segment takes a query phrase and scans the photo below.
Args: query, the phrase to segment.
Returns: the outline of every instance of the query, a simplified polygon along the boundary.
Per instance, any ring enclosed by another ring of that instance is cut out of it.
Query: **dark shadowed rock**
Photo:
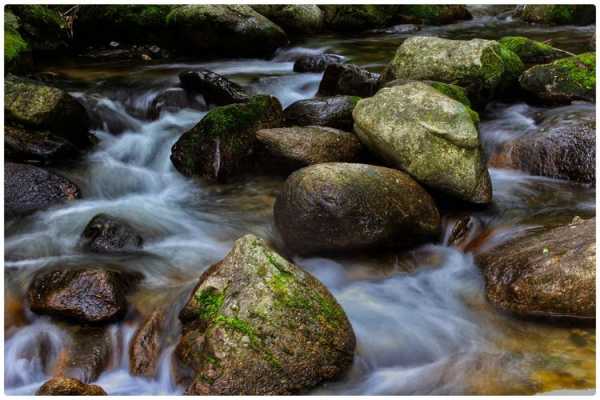
[[[41,131],[31,130],[10,126],[5,126],[4,133],[5,155],[6,159],[19,162],[47,164],[75,159],[80,151],[68,141],[62,137],[54,135],[48,131]]]
[[[339,378],[352,364],[355,342],[354,332],[343,310],[325,287],[311,275],[288,261],[269,248],[263,240],[251,235],[246,235],[235,242],[234,247],[224,259],[205,271],[179,317],[183,325],[183,332],[175,353],[178,361],[190,374],[181,378],[184,383],[189,383],[186,393],[196,395],[282,395],[304,393],[322,382]]]
[[[61,377],[59,378],[54,378],[46,382],[40,387],[36,393],[39,396],[68,396],[72,395],[83,396],[87,396],[108,395],[100,386],[88,384],[85,384],[78,380],[70,378]]]
[[[256,132],[261,129],[281,126],[282,116],[282,110],[279,102],[275,97],[260,95],[251,98],[249,102],[218,107],[210,111],[195,127],[183,134],[173,146],[171,152],[171,160],[178,171],[187,176],[200,176],[212,181],[223,182],[247,170],[252,161],[256,143]]]
[[[327,66],[319,87],[317,95],[320,96],[346,95],[364,97],[369,97],[375,94],[379,85],[378,81],[379,75],[368,71],[365,69],[352,64],[332,64]]]
[[[202,95],[187,93],[183,88],[170,88],[163,91],[156,96],[151,103],[148,112],[148,118],[155,120],[159,118],[162,113],[166,112],[171,113],[175,113],[184,109],[192,109],[200,111],[204,111],[207,110],[207,105]]]
[[[332,251],[336,252],[357,251],[378,247],[408,247],[435,238],[440,232],[440,217],[434,202],[428,193],[405,173],[393,169],[363,164],[337,163],[325,163],[307,167],[297,171],[288,177],[274,205],[275,225],[288,247],[297,253],[306,254]]]
[[[521,18],[525,21],[533,23],[537,23],[547,25],[586,25],[595,22],[595,9],[593,5],[573,5],[565,4],[539,5],[529,4],[524,6],[519,7],[516,12],[516,16]]]
[[[310,126],[304,127],[275,128],[257,131],[257,138],[263,151],[264,163],[273,168],[279,168],[288,171],[319,163],[338,161],[352,162],[358,160],[362,150],[362,146],[355,134],[328,127]]]
[[[565,112],[545,119],[537,129],[504,144],[491,156],[489,163],[493,167],[517,169],[533,174],[591,184],[595,184],[596,146],[595,111],[590,112]]]
[[[162,345],[161,340],[161,335],[163,327],[164,314],[164,310],[157,310],[150,315],[147,319],[143,321],[131,340],[129,350],[129,358],[130,362],[129,369],[131,374],[152,378],[156,375],[160,353]]]
[[[139,233],[128,223],[124,220],[105,214],[98,214],[92,218],[83,231],[80,244],[85,250],[100,253],[106,253],[135,250],[143,247],[143,239]]]
[[[317,33],[323,28],[323,17],[321,9],[317,5],[311,4],[257,4],[255,5],[250,5],[254,10],[263,15],[281,27],[287,34],[294,35]]]
[[[89,268],[70,268],[63,270],[42,271],[35,276],[28,290],[28,297],[31,310],[36,313],[55,316],[81,322],[104,323],[120,320],[125,314],[127,307],[125,295],[133,277],[126,276],[120,272],[94,267]]]
[[[476,261],[483,270],[485,275],[487,295],[489,301],[501,309],[523,316],[535,317],[578,318],[595,319],[596,246],[595,241],[595,218],[584,221],[576,217],[571,224],[544,231],[534,231],[523,237],[516,238],[476,257]]]
[[[80,197],[80,193],[78,187],[67,179],[38,167],[28,165],[5,162],[4,176],[5,180],[4,185],[5,215],[10,216],[30,213]]]
[[[318,98],[302,100],[296,102],[287,107],[284,111],[285,121],[287,125],[302,126],[307,126],[311,125],[320,126],[326,126],[348,131],[352,131],[353,125],[352,112],[357,103],[360,98],[353,96],[335,96],[326,98]]]
[[[236,103],[243,103],[248,101],[249,97],[242,87],[222,76],[206,69],[191,71],[185,71],[179,74],[181,85],[185,90],[202,94],[208,104],[221,105],[226,105]]]
[[[334,64],[338,64],[343,63],[345,58],[343,56],[332,54],[315,54],[313,55],[305,55],[298,58],[295,62],[293,68],[294,72],[320,72],[325,71],[328,65]]]

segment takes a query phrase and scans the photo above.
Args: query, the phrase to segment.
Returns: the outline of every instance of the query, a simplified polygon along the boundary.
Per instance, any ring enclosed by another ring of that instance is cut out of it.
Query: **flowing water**
[[[317,36],[278,52],[272,60],[225,60],[202,62],[192,60],[154,65],[62,63],[45,68],[65,78],[59,83],[83,101],[101,127],[94,132],[100,143],[84,160],[56,170],[80,186],[83,199],[5,223],[5,319],[12,322],[5,332],[5,385],[7,394],[31,394],[50,377],[62,351],[74,340],[66,324],[32,314],[23,302],[23,294],[34,273],[46,266],[111,265],[141,272],[146,277],[129,299],[131,309],[124,322],[108,326],[106,338],[110,348],[110,363],[95,381],[110,394],[180,394],[185,390],[174,383],[171,367],[173,350],[180,327],[176,316],[201,273],[227,253],[235,239],[252,232],[282,247],[273,226],[272,206],[283,179],[272,177],[254,177],[229,185],[211,185],[179,175],[169,160],[170,148],[181,134],[199,121],[205,113],[188,109],[150,121],[145,118],[148,106],[161,89],[177,86],[179,71],[206,67],[245,86],[252,93],[272,93],[284,106],[315,95],[322,74],[292,73],[293,60],[300,54],[330,52],[341,54],[350,61],[379,72],[414,27],[400,26],[369,34]],[[294,262],[314,274],[330,289],[348,314],[358,339],[354,367],[342,380],[315,388],[314,394],[512,394],[595,387],[595,332],[594,328],[527,322],[499,313],[486,303],[481,275],[470,253],[464,253],[440,241],[402,254],[337,258],[296,258]],[[490,234],[486,245],[502,240],[526,228],[568,222],[575,216],[595,216],[595,189],[518,172],[493,169],[494,205],[473,215]],[[423,28],[418,34],[460,38],[496,38],[510,34],[525,34],[574,52],[584,51],[594,27],[535,28],[510,19],[502,6],[474,6],[475,20],[442,27]],[[502,142],[535,129],[540,115],[595,111],[594,105],[584,103],[550,109],[519,103],[492,103],[482,115],[481,134],[487,152]],[[102,212],[126,219],[146,237],[143,252],[109,257],[81,253],[76,244],[88,220]],[[158,308],[166,309],[171,321],[167,343],[161,354],[157,376],[152,379],[129,375],[128,344],[142,318]]]

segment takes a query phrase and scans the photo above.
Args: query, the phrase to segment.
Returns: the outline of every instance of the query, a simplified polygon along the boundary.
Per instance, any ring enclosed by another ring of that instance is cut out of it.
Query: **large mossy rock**
[[[523,63],[530,66],[540,64],[546,64],[562,58],[573,56],[573,54],[553,47],[545,43],[540,42],[521,36],[508,36],[500,39],[499,43],[519,56],[519,57]]]
[[[522,88],[544,102],[552,104],[567,104],[575,100],[582,100],[591,102],[595,102],[596,82],[596,74],[595,65],[596,63],[595,52],[589,52],[572,57],[564,58],[553,62],[549,64],[538,65],[529,69],[522,74],[519,81]]]
[[[260,95],[251,98],[247,103],[229,105],[215,108],[208,113],[195,127],[183,134],[173,146],[171,152],[171,160],[178,171],[187,176],[199,176],[212,181],[223,182],[246,170],[252,160],[256,142],[256,132],[260,129],[271,128],[280,126],[283,118],[281,103],[273,96]]]
[[[475,260],[483,270],[486,282],[487,297],[491,303],[502,309],[527,317],[546,317],[595,319],[596,275],[596,255],[595,218],[583,221],[576,217],[571,224],[555,228],[551,230],[534,232],[524,237],[518,237],[478,256]]]
[[[596,147],[596,124],[595,111],[574,111],[569,110],[545,119],[537,129],[504,144],[490,157],[490,165],[500,168],[508,168],[521,170],[532,174],[590,184],[595,184]]]
[[[275,224],[289,249],[299,254],[358,251],[378,247],[408,247],[437,237],[440,230],[440,216],[433,200],[425,190],[404,172],[388,168],[363,164],[339,163],[325,163],[307,167],[297,171],[288,177],[274,205]]]
[[[7,7],[20,19],[20,26],[19,30],[24,38],[29,44],[31,49],[34,53],[47,52],[63,52],[67,50],[69,46],[69,39],[67,31],[67,24],[65,20],[59,13],[55,6],[42,5],[36,4],[29,4],[25,5],[11,5]]]
[[[290,126],[324,126],[351,131],[353,126],[352,112],[360,98],[356,96],[334,96],[300,100],[287,107],[284,111],[285,123]]]
[[[27,214],[69,201],[80,197],[80,192],[78,187],[74,183],[63,177],[47,171],[41,168],[29,165],[5,162],[4,169],[4,208],[5,216],[11,216]]]
[[[472,106],[465,89],[459,86],[441,82],[424,80],[426,81],[419,81],[403,79],[395,79],[397,80],[390,81],[383,84],[382,87],[388,87],[401,86],[413,82],[421,82],[429,85],[441,93],[461,103],[470,108]],[[479,115],[474,110],[472,114],[474,122],[479,122]]]
[[[311,4],[280,4],[260,5],[250,5],[254,10],[266,17],[284,29],[287,34],[293,35],[317,33],[323,28],[323,13],[317,5]]]
[[[39,396],[70,396],[74,395],[81,396],[89,396],[108,395],[100,386],[90,384],[86,384],[76,379],[64,377],[56,377],[58,378],[53,378],[43,384],[35,394]]]
[[[30,46],[22,36],[19,31],[20,25],[20,21],[18,17],[13,14],[10,10],[5,9],[4,18],[4,57],[5,71],[10,72],[14,72],[26,66],[30,60]]]
[[[317,279],[288,261],[267,246],[263,240],[251,235],[246,235],[235,242],[234,247],[225,258],[205,271],[180,314],[183,332],[175,351],[176,359],[190,375],[182,380],[189,382],[186,392],[193,395],[284,395],[302,393],[323,382],[338,378],[352,365],[355,343],[353,330],[343,310],[330,293]]]
[[[557,4],[553,5],[530,5],[522,6],[517,12],[517,16],[528,22],[550,25],[586,25],[595,22],[595,9],[594,5],[561,5]]]
[[[384,27],[391,23],[393,15],[390,11],[394,13],[398,7],[391,5],[387,6],[383,5],[368,4],[346,5],[338,4],[340,5],[319,5],[324,15],[325,27],[329,30],[344,32],[355,32],[370,29]]]
[[[277,48],[284,46],[289,42],[285,32],[278,26],[262,15],[253,10],[250,6],[241,4],[231,5],[210,5],[189,5],[176,7],[167,17],[168,28],[175,30],[176,39],[175,43],[181,51],[193,55],[213,55],[243,57],[251,57],[258,56],[267,57],[273,54]]]
[[[415,36],[408,39],[402,43],[382,77],[383,82],[395,79],[428,80],[454,84],[465,88],[470,98],[475,105],[481,106],[499,91],[508,90],[511,85],[515,85],[518,78],[524,67],[518,56],[508,49],[502,46],[498,42],[480,39],[462,40],[453,40],[434,37]]]
[[[375,96],[359,101],[353,112],[355,131],[363,143],[382,159],[394,166],[407,172],[419,182],[426,186],[473,203],[490,203],[492,194],[491,182],[480,143],[478,129],[473,120],[472,112],[463,104],[445,95],[428,85],[420,82],[412,82],[404,85],[381,89]]]
[[[83,147],[90,144],[90,120],[84,106],[72,96],[64,91],[38,82],[10,75],[5,78],[4,106],[6,125],[19,126],[27,130],[48,131],[53,134],[68,140],[75,145]]]

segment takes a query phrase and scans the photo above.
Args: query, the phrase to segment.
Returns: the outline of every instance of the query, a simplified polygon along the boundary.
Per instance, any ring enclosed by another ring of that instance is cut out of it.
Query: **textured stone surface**
[[[36,395],[47,396],[65,396],[69,395],[86,396],[108,395],[100,386],[96,385],[85,384],[75,379],[62,377],[60,378],[54,378],[46,382],[40,387],[36,393]]]
[[[143,239],[139,233],[128,223],[124,220],[105,214],[98,214],[92,218],[83,231],[80,243],[82,247],[86,250],[99,253],[105,253],[136,250],[143,246]]]
[[[297,101],[289,106],[284,110],[285,123],[290,126],[307,126],[311,125],[320,126],[325,126],[349,131],[353,128],[352,112],[357,103],[360,98],[353,96],[335,96],[331,97],[317,98]]]

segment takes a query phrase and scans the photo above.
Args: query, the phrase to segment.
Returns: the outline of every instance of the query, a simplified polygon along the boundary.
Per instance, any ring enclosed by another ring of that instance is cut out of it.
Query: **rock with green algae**
[[[24,38],[30,45],[33,52],[47,52],[66,51],[69,45],[69,37],[65,20],[53,6],[34,4],[29,4],[25,5],[9,5],[8,7],[12,13],[19,17],[20,21],[20,26],[19,30]]]
[[[68,395],[89,396],[108,395],[99,385],[87,384],[76,379],[65,377],[57,377],[51,379],[43,384],[35,394],[39,396],[66,396]]]
[[[481,106],[493,97],[497,92],[516,84],[516,80],[524,68],[518,56],[495,41],[479,39],[463,40],[453,40],[434,37],[415,36],[408,39],[402,43],[382,77],[382,82],[398,79],[423,80],[430,80],[453,84],[464,87],[475,106]]]
[[[405,248],[436,239],[440,231],[440,216],[432,198],[423,188],[404,172],[389,168],[365,164],[337,163],[316,164],[299,170],[288,177],[274,205],[274,216],[275,224],[287,247],[297,254],[321,254],[329,252],[343,253],[380,248]]]
[[[508,36],[500,39],[499,43],[518,55],[522,62],[527,65],[545,64],[563,58],[573,56],[573,54],[553,47],[547,44],[524,37],[520,36]]]
[[[25,56],[29,53],[30,49],[29,45],[21,35],[19,32],[20,22],[18,17],[8,10],[5,11],[4,28],[4,57],[5,67],[7,71],[15,71],[26,64]]]
[[[250,5],[254,10],[266,17],[284,29],[287,34],[294,35],[312,33],[318,33],[323,27],[323,13],[317,5],[313,4],[278,4],[260,5]]]
[[[522,19],[528,22],[550,25],[586,25],[595,22],[595,9],[594,5],[574,5],[563,4],[541,5],[530,4],[519,8],[516,14]]]
[[[257,141],[256,132],[260,129],[279,127],[283,119],[283,114],[281,105],[275,97],[262,95],[252,97],[247,103],[235,104],[214,108],[195,126],[181,136],[171,149],[171,160],[178,171],[187,176],[197,176],[205,178],[210,181],[223,182],[228,180],[245,171],[251,163]]]
[[[576,100],[595,102],[596,81],[595,60],[595,52],[589,52],[572,57],[564,58],[548,64],[537,65],[525,71],[521,76],[519,80],[521,87],[541,100],[551,104],[566,104]]]
[[[486,165],[479,138],[479,133],[469,108],[445,95],[428,85],[420,82],[412,82],[404,85],[381,89],[375,96],[359,101],[353,112],[355,131],[363,143],[375,154],[392,165],[407,172],[421,184],[472,203],[490,203],[492,194],[491,180]]]
[[[182,335],[174,353],[180,371],[178,380],[188,385],[185,393],[195,395],[285,395],[303,393],[323,382],[337,379],[352,365],[355,343],[354,332],[343,310],[326,288],[314,277],[288,261],[267,246],[266,242],[253,235],[246,235],[236,241],[232,249],[227,256],[204,272],[179,316],[182,323]]]
[[[404,5],[400,8],[402,15],[415,18],[417,22],[432,25],[441,25],[453,23],[460,20],[469,20],[473,17],[464,5],[443,5],[421,4],[413,4],[411,5]]]
[[[245,4],[223,5],[206,5],[190,5],[180,6],[171,11],[167,17],[167,22],[169,29],[174,29],[176,38],[175,44],[183,52],[194,55],[201,54],[243,57],[252,57],[256,56],[267,57],[271,56],[277,48],[287,45],[288,39],[284,31],[277,25]]]
[[[596,261],[595,218],[586,220],[576,217],[570,224],[547,230],[536,230],[512,239],[505,243],[477,256],[476,263],[483,269],[488,300],[497,307],[524,317],[541,317],[587,319],[595,319]]]

